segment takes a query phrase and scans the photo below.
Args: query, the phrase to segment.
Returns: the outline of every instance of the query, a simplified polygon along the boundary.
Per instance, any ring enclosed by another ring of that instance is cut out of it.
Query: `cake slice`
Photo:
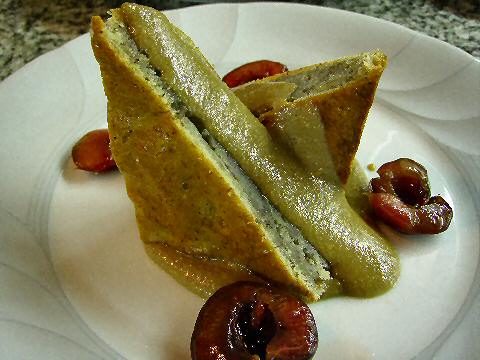
[[[162,13],[150,8],[128,3],[112,12],[112,17],[105,23],[96,16],[92,22],[92,45],[101,70],[108,101],[108,118],[114,158],[125,177],[128,192],[135,205],[140,234],[145,243],[164,245],[186,255],[208,260],[229,262],[269,281],[286,286],[308,300],[316,300],[338,283],[346,294],[357,296],[375,296],[390,289],[398,278],[399,262],[395,251],[385,239],[366,224],[347,202],[342,188],[324,178],[313,176],[285,148],[274,141],[268,131],[220,79],[212,67],[186,35],[170,23]]]
[[[342,184],[346,183],[350,174],[353,161],[359,145],[369,110],[372,104],[377,86],[386,64],[386,56],[379,50],[326,62],[283,73],[248,83],[233,89],[239,98],[267,127],[274,138],[295,153],[299,160],[316,175],[326,177],[333,181],[338,179]]]
[[[137,221],[141,237],[151,254],[166,267],[174,251],[177,260],[183,264],[189,261],[188,271],[198,272],[197,281],[211,282],[212,272],[230,271],[234,274],[220,282],[226,282],[253,276],[287,287],[310,301],[318,300],[333,281],[327,270],[328,264],[294,226],[284,219],[207,130],[199,130],[187,115],[188,110],[175,93],[166,86],[143,52],[139,50],[127,31],[121,10],[113,10],[111,18],[105,23],[98,17],[92,18],[92,45],[101,69],[105,91],[108,99],[108,121],[112,152],[116,162],[125,179],[128,194],[135,205]],[[199,288],[198,292],[206,296],[222,284],[215,283]]]

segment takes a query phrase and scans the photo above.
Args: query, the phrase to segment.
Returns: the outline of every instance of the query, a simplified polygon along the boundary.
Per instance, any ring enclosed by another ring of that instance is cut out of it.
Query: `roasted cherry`
[[[370,203],[375,213],[381,220],[402,233],[411,234],[436,234],[447,230],[451,221],[453,215],[453,211],[447,202],[440,196],[433,197],[425,204],[419,207],[410,206],[406,204],[397,196],[386,193],[375,193],[370,195]]]
[[[265,284],[250,282],[238,282],[219,289],[209,298],[199,313],[191,339],[191,354],[193,360],[250,360],[254,359],[269,360],[299,360],[310,359],[316,351],[318,339],[314,318],[307,305],[302,301],[290,294]]]
[[[231,71],[223,77],[223,81],[231,88],[238,86],[251,81],[260,79],[280,73],[284,72],[288,70],[286,66],[278,62],[267,60],[260,60],[248,63],[247,63]]]
[[[116,164],[114,160],[109,146],[110,142],[108,130],[106,129],[100,129],[98,130],[90,131],[77,141],[72,150],[72,158],[77,167],[83,170],[94,172],[103,172],[115,168]]]
[[[422,205],[427,203],[430,197],[430,190],[427,171],[422,165],[410,159],[405,158],[401,158],[397,160],[383,164],[377,171],[380,177],[372,179],[371,186],[373,192],[384,192],[397,195],[406,203],[410,205]]]
[[[453,214],[453,210],[441,196],[430,197],[430,188],[426,169],[420,164],[410,159],[402,158],[382,165],[377,171],[380,177],[372,179],[370,183],[371,192],[370,202],[376,216],[384,222],[400,232],[408,234],[435,234],[445,231],[449,227]]]

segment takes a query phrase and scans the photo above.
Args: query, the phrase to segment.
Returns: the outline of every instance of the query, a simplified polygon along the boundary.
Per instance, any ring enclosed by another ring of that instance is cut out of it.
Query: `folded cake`
[[[254,277],[285,286],[311,302],[336,289],[355,296],[374,296],[391,288],[398,277],[399,265],[395,251],[386,240],[367,225],[349,205],[340,186],[321,177],[315,177],[292,156],[288,150],[275,141],[264,126],[220,79],[212,67],[187,36],[169,22],[163,14],[151,8],[127,3],[111,12],[111,16],[105,23],[98,17],[92,18],[92,46],[101,70],[105,90],[108,100],[108,122],[113,156],[125,179],[128,193],[135,206],[140,236],[168,271],[172,251],[178,261],[189,259],[189,271],[207,275],[223,269],[233,275],[222,280],[227,282],[236,277]]]
[[[248,83],[233,89],[238,98],[266,125],[271,135],[294,152],[302,163],[318,176],[328,177],[332,180],[338,179],[342,184],[346,183],[350,174],[354,158],[358,148],[369,110],[372,104],[377,86],[386,64],[386,56],[379,50],[326,62],[283,73]]]

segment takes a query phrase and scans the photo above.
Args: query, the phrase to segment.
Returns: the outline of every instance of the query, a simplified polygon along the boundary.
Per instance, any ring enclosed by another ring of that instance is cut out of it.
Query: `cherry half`
[[[244,84],[251,81],[260,79],[277,74],[287,71],[287,67],[283,64],[278,62],[267,60],[260,60],[248,63],[247,63],[231,71],[221,79],[231,88]]]
[[[430,197],[431,193],[426,169],[420,164],[411,159],[401,158],[383,165],[377,171],[380,176],[371,180],[370,185],[371,192],[370,197],[370,203],[376,216],[384,222],[400,232],[407,234],[438,234],[448,229],[453,216],[453,211],[449,204],[440,196]]]
[[[109,134],[107,129],[97,129],[89,132],[77,141],[72,150],[72,158],[76,166],[81,169],[92,172],[104,172],[116,168],[116,164],[113,158],[110,148],[110,143]]]
[[[254,359],[267,360],[304,360],[311,359],[316,351],[318,342],[317,331],[313,315],[305,303],[292,295],[268,285],[252,282],[238,282],[219,289],[209,298],[199,313],[191,339],[191,354],[193,360],[250,360]]]

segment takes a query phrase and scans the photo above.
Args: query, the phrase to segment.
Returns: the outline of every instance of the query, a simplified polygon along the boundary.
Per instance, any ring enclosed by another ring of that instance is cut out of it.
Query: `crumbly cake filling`
[[[379,65],[376,63],[380,61],[374,53],[372,55],[357,57],[346,58],[341,62],[332,62],[313,67],[308,71],[303,72],[285,77],[280,76],[274,81],[285,81],[297,85],[296,89],[291,95],[291,100],[295,100],[313,94],[318,94],[339,88],[352,81],[358,80],[359,76],[366,76],[369,69],[374,68]]]

